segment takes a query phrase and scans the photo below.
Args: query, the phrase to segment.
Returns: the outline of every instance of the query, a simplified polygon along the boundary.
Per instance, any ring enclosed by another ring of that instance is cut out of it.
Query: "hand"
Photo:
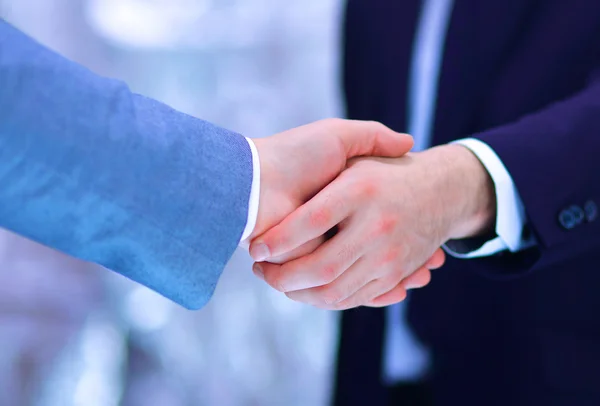
[[[255,260],[262,261],[281,255],[319,236],[337,224],[339,233],[310,254],[282,265],[263,263],[259,265],[268,284],[285,293],[292,299],[328,309],[345,309],[361,305],[381,306],[394,303],[404,297],[406,285],[403,280],[425,264],[439,246],[449,239],[475,236],[489,229],[495,219],[495,199],[493,183],[484,167],[468,149],[457,145],[448,145],[394,159],[369,158],[351,161],[347,170],[321,192],[279,224],[252,242],[251,251]],[[255,253],[270,253],[264,257],[254,256]]]
[[[313,196],[338,176],[346,167],[348,159],[361,156],[399,157],[408,152],[413,146],[413,140],[411,136],[394,132],[380,123],[334,119],[328,119],[300,127],[266,138],[253,140],[259,155],[261,170],[260,199],[257,223],[251,239],[261,234],[278,223]],[[286,253],[286,257],[280,259],[289,259],[310,252],[322,242],[320,235],[314,237],[312,241],[304,241],[305,246],[298,246]],[[255,251],[254,255],[263,255]]]

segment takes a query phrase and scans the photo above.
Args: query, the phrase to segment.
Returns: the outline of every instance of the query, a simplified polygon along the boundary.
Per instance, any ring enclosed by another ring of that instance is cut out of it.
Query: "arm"
[[[338,225],[341,231],[332,239],[307,256],[281,265],[261,263],[267,282],[295,299],[326,308],[343,309],[361,305],[387,305],[404,298],[394,288],[423,263],[436,247],[448,241],[493,236],[497,205],[494,182],[482,160],[462,145],[446,145],[393,160],[368,159],[352,163],[338,179],[278,225],[254,241],[251,247],[266,246],[272,256],[280,255]],[[600,245],[600,227],[597,205],[600,201],[600,161],[597,157],[600,146],[600,81],[596,81],[581,93],[511,124],[474,136],[491,147],[510,174],[516,188],[514,203],[520,193],[524,206],[527,229],[533,232],[537,244],[527,249],[528,238],[511,238],[515,252],[464,261],[479,271],[499,277],[510,277],[575,256]],[[268,260],[269,256],[253,255],[256,261]],[[519,204],[509,206],[518,209]]]
[[[493,183],[493,190],[495,202],[495,220],[494,229],[485,235],[479,237],[460,240],[448,240],[443,248],[452,256],[465,259],[489,256],[506,251],[517,252],[527,249],[536,244],[535,237],[525,234],[526,220],[524,206],[510,174],[496,153],[486,144],[476,139],[463,139],[453,143],[464,146],[477,157],[489,175]]]
[[[237,246],[245,226],[252,179],[252,161],[250,148],[243,137],[173,110],[153,100],[131,93],[123,83],[100,77],[46,49],[0,20],[0,209],[0,226],[81,259],[98,263],[149,287],[187,307],[198,308],[208,300],[224,266]]]
[[[0,226],[81,259],[98,263],[147,286],[189,308],[199,308],[210,298],[220,274],[242,237],[252,238],[270,228],[329,183],[345,168],[348,159],[360,155],[400,156],[412,148],[412,137],[391,131],[379,123],[342,120],[324,120],[249,143],[243,137],[181,113],[153,100],[131,93],[123,83],[100,77],[44,48],[0,20]],[[310,244],[298,250],[312,250]]]
[[[490,130],[474,136],[489,145],[500,158],[510,173],[524,204],[529,231],[535,236],[537,243],[534,248],[518,253],[468,261],[479,269],[498,275],[519,274],[563,260],[600,245],[600,223],[595,212],[600,200],[600,161],[597,156],[600,149],[600,80],[596,79],[585,89],[567,100],[561,101],[511,124]],[[566,219],[572,211],[580,209],[579,214]]]

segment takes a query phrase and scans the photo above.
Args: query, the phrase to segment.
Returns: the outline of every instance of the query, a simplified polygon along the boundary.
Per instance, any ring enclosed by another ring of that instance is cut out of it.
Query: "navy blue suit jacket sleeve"
[[[100,264],[147,286],[189,308],[199,308],[210,298],[222,270],[237,246],[245,225],[252,179],[252,155],[246,140],[241,136],[173,110],[158,102],[133,93],[121,82],[101,77],[43,47],[0,19],[0,226],[78,258]]]
[[[538,112],[525,117],[514,123],[487,131],[475,136],[488,144],[497,152],[512,176],[526,208],[529,228],[537,236],[538,247],[516,254],[473,260],[475,264],[483,264],[495,274],[506,275],[508,269],[517,275],[539,267],[551,265],[600,247],[600,218],[589,222],[585,218],[575,227],[567,230],[559,220],[559,214],[573,205],[592,209],[600,203],[600,79],[591,82],[589,86],[570,98],[556,103]],[[595,213],[589,212],[586,217],[592,219]]]

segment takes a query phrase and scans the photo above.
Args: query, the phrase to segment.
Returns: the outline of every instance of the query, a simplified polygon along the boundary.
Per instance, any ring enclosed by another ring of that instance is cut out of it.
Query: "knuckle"
[[[377,182],[373,182],[366,179],[360,178],[354,180],[354,187],[353,189],[357,191],[358,197],[362,199],[372,199],[379,194],[379,186]]]
[[[332,282],[337,278],[338,274],[338,266],[335,264],[331,264],[322,268],[318,273],[319,281],[324,284],[328,284]]]
[[[382,231],[383,232],[387,234],[391,234],[395,231],[399,225],[400,220],[397,216],[393,215],[387,215],[382,219],[379,225],[379,227]]]
[[[399,262],[401,254],[401,248],[396,246],[393,246],[387,250],[382,253],[381,258],[379,262],[379,266],[383,266],[393,264],[397,262]]]
[[[277,226],[274,229],[266,233],[262,238],[264,244],[269,247],[273,248],[286,246],[289,242],[290,238],[287,230],[285,227]]]
[[[392,234],[396,229],[398,227],[399,221],[395,216],[383,215],[375,225],[375,233],[382,236],[388,236]]]
[[[370,135],[375,139],[376,139],[380,136],[387,131],[389,131],[389,128],[380,122],[376,121],[369,121],[369,124],[371,129],[371,133]]]
[[[328,224],[332,217],[332,213],[330,209],[325,207],[320,207],[315,209],[310,212],[308,217],[309,225],[313,228],[320,228],[324,227]]]
[[[387,127],[380,122],[378,121],[372,120],[368,120],[367,122],[370,127],[371,127],[373,131],[381,131]]]

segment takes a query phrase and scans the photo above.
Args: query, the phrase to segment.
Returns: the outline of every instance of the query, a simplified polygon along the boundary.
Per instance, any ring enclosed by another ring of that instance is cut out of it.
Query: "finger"
[[[368,307],[386,307],[394,304],[399,303],[406,299],[407,295],[407,291],[402,284],[397,284],[393,289],[386,293],[372,300],[365,305]]]
[[[308,202],[298,208],[281,222],[251,242],[249,250],[251,256],[257,262],[269,261],[273,258],[283,255],[316,238],[323,235],[346,218],[351,212],[349,189],[344,178],[340,177],[326,187]]]
[[[322,244],[312,253],[301,258],[280,265],[264,262],[255,264],[255,266],[260,267],[265,281],[279,291],[288,292],[312,288],[329,284],[335,280],[355,263],[363,255],[367,248],[361,241],[362,228],[350,224],[331,239]]]
[[[432,270],[437,269],[443,266],[445,262],[446,258],[444,251],[440,248],[438,248],[424,266],[425,267]]]
[[[346,308],[354,307],[368,303],[360,301],[369,296],[378,285],[372,284],[370,288],[360,291],[377,278],[377,271],[362,258],[361,258],[345,272],[332,282],[326,285],[313,288],[289,292],[286,295],[291,299],[300,302],[323,308],[330,308],[333,304],[333,308]],[[379,295],[386,294],[388,290],[394,289],[397,285],[401,283],[404,290],[414,289],[426,286],[431,281],[431,274],[426,265],[407,277],[403,280],[383,287],[383,291],[379,292]],[[435,263],[439,263],[439,258]],[[345,303],[339,303],[345,301]]]
[[[325,236],[320,236],[315,239],[308,242],[291,251],[284,254],[280,256],[271,258],[269,262],[277,264],[283,264],[302,257],[311,253],[315,251],[325,240]]]
[[[431,282],[431,271],[425,267],[418,270],[414,273],[406,278],[387,293],[377,297],[369,302],[366,306],[373,307],[381,307],[390,306],[396,303],[398,303],[406,299],[406,292],[411,289],[423,288]]]
[[[309,254],[313,252],[319,246],[325,241],[325,237],[321,236],[305,244],[290,252],[278,257],[271,259],[271,263],[274,264],[280,265],[293,260]],[[262,280],[265,280],[264,271],[260,265],[254,265],[252,269],[255,276]]]
[[[347,159],[354,157],[361,156],[398,157],[409,152],[413,146],[414,142],[413,138],[407,134],[398,133],[390,129],[381,123],[370,121],[340,120],[334,120],[333,125],[339,126],[336,132],[343,144]]]
[[[354,294],[348,298],[334,305],[335,310],[344,310],[369,304],[378,297],[390,292],[392,290],[399,284],[391,282],[389,278],[383,278],[370,281],[367,285],[360,289]]]
[[[414,273],[410,275],[388,292],[387,292],[382,295],[377,297],[366,304],[366,306],[373,307],[382,307],[389,306],[404,300],[406,296],[406,292],[411,289],[421,288],[427,285],[431,279],[431,271],[425,267],[422,267]]]
[[[327,308],[340,302],[355,294],[359,290],[372,281],[374,277],[372,272],[365,272],[365,263],[364,259],[361,258],[331,283],[325,285],[307,289],[287,292],[286,295],[291,299],[300,302],[323,308]]]
[[[431,273],[429,269],[425,267],[420,268],[420,269],[403,280],[401,283],[406,290],[421,288],[425,286],[430,283],[431,279]]]
[[[364,286],[364,288],[359,290],[351,297],[338,305],[344,309],[363,305],[375,307],[385,306],[400,302],[405,299],[407,290],[421,288],[427,285],[431,280],[431,273],[429,269],[424,266],[397,284],[393,285],[392,289],[389,289],[390,285],[383,285],[384,290],[387,286],[388,291],[383,290],[377,294],[377,289],[380,285],[374,283]],[[341,279],[344,275],[337,279]]]

